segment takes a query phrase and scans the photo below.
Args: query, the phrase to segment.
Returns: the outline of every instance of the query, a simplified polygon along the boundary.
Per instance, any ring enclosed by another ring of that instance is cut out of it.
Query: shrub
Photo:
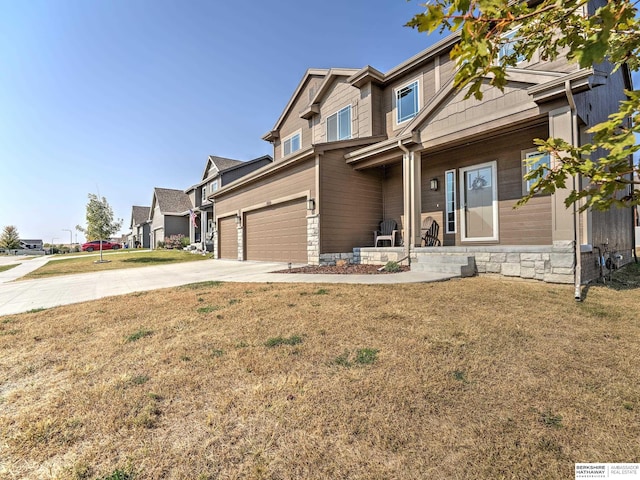
[[[185,237],[181,234],[177,235],[172,235],[169,237],[165,237],[165,241],[164,244],[165,248],[170,249],[179,249],[183,247],[182,242]],[[188,243],[188,238],[187,241]]]
[[[383,269],[387,272],[394,273],[399,272],[401,268],[399,263],[394,261],[388,261]]]
[[[181,240],[181,246],[184,248],[190,245],[190,239],[186,237],[182,236],[184,237]]]

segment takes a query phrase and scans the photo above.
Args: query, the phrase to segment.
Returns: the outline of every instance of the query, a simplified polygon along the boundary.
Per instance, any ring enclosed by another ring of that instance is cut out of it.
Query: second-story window
[[[211,184],[211,191],[212,193],[218,190],[218,180],[214,180]]]
[[[287,138],[283,142],[283,156],[286,156],[300,149],[301,147],[301,133],[297,133]]]
[[[502,36],[501,40],[502,44],[500,47],[498,54],[498,63],[500,63],[503,58],[513,55],[515,52],[515,47],[516,41],[515,37],[519,29],[514,29],[507,33]],[[527,59],[523,54],[516,55],[516,63],[519,63]]]
[[[412,118],[418,114],[419,107],[418,82],[417,80],[400,88],[395,91],[396,97],[396,119],[398,124],[399,124]]]
[[[329,142],[348,139],[351,138],[351,106],[347,106],[329,117],[327,117],[327,141]]]
[[[206,184],[202,186],[201,194],[201,198],[202,202],[206,202],[207,200],[207,188]]]

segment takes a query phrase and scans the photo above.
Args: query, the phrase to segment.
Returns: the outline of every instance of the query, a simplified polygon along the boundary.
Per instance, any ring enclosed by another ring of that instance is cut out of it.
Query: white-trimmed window
[[[350,105],[327,117],[326,125],[327,133],[327,141],[330,142],[348,139],[351,139],[351,105]]]
[[[456,170],[447,170],[445,173],[445,207],[446,212],[445,225],[445,229],[446,233],[456,233],[457,213],[456,190]]]
[[[201,200],[202,202],[206,202],[207,200],[207,185],[205,184],[206,185],[202,185],[201,194]]]
[[[211,193],[212,193],[218,190],[218,179],[214,180],[213,181],[211,184]]]
[[[399,88],[395,89],[396,124],[399,124],[411,119],[417,115],[419,108],[419,84],[418,79],[412,82]]]
[[[497,60],[500,64],[501,59],[514,53],[514,48],[517,41],[515,38],[517,34],[518,30],[517,28],[508,32],[501,37],[502,44],[498,52],[498,56]],[[525,61],[526,57],[521,54],[516,57],[516,62],[519,63]]]
[[[301,132],[298,132],[284,139],[282,145],[283,153],[283,157],[293,153],[301,148]]]
[[[523,151],[521,156],[523,163],[523,176],[543,165],[549,167],[550,163],[550,157],[548,154],[544,154],[536,149],[528,150]],[[525,180],[523,177],[523,195],[527,195],[533,185],[538,179],[530,180]]]

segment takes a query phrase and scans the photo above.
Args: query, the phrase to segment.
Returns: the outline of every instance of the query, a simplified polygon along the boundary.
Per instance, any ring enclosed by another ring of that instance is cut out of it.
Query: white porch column
[[[421,212],[422,208],[421,203],[421,156],[419,153],[411,151],[409,161],[410,165],[411,185],[410,199],[411,219],[412,246],[421,246]]]
[[[565,206],[564,202],[570,192],[570,188],[558,189],[552,196],[552,238],[553,242],[560,241],[574,241],[574,221],[572,209]],[[560,138],[572,144],[574,143],[572,113],[570,107],[566,106],[549,112],[549,131],[550,137]],[[556,166],[558,159],[552,159],[552,168]],[[570,177],[567,181],[569,186],[571,181]]]
[[[411,214],[411,164],[410,159],[411,153],[407,151],[406,153],[403,153],[402,167],[403,181],[403,215],[404,221],[403,230],[403,237],[405,254],[407,257],[410,253],[411,241],[412,237]]]
[[[189,237],[190,243],[194,243],[195,241],[195,229],[193,223],[193,221],[190,214],[189,215],[188,221],[189,223]]]
[[[207,216],[207,212],[208,211],[204,210],[201,213],[201,246],[203,250],[206,250],[206,240],[208,232],[207,231],[208,223]]]

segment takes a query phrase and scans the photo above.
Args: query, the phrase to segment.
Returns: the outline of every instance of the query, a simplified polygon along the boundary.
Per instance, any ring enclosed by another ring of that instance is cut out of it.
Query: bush
[[[184,248],[189,246],[190,244],[190,239],[186,237],[183,237],[181,240],[181,246]]]
[[[169,237],[165,237],[164,246],[168,249],[175,249],[173,248],[179,249],[183,247],[182,242],[185,237],[181,234],[177,235],[172,235]]]
[[[393,273],[400,272],[401,268],[399,263],[394,261],[388,261],[384,268],[385,271]]]
[[[158,241],[157,244],[157,248],[161,249],[165,248],[165,242],[162,241]]]

